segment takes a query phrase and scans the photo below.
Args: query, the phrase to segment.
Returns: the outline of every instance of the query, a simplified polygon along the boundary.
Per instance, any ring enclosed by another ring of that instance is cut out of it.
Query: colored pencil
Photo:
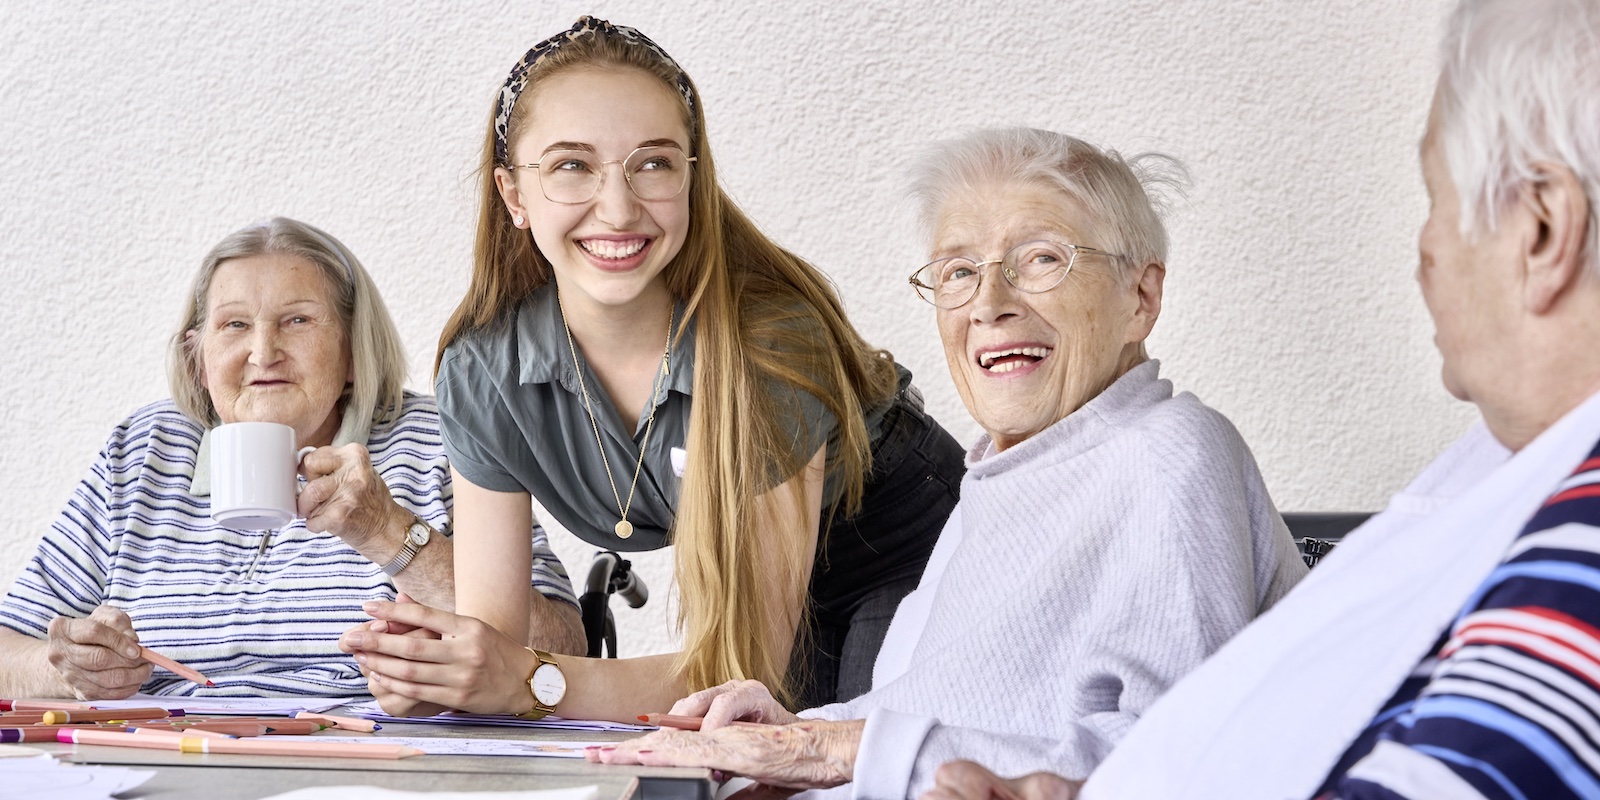
[[[270,730],[265,724],[250,722],[229,722],[217,720],[191,724],[164,723],[163,721],[137,722],[128,723],[128,727],[147,727],[181,732],[192,731],[204,731],[239,737],[250,737],[266,735]]]
[[[382,726],[370,720],[302,711],[295,715],[297,719],[307,719],[316,720],[328,723],[332,727],[339,729],[366,732],[373,732],[377,730],[381,730]]]
[[[79,722],[137,721],[160,719],[166,719],[173,716],[182,716],[182,710],[171,711],[161,708],[131,708],[125,709],[58,710],[42,712],[41,719],[37,721],[47,724],[61,724]]]
[[[261,726],[266,734],[299,735],[315,733],[334,726],[328,723],[316,720],[285,717],[187,717],[170,721],[176,726],[194,725],[208,727],[240,724]]]
[[[57,742],[57,732],[64,729],[77,728],[88,728],[99,727],[92,722],[78,725],[58,726],[35,725],[20,727],[0,728],[0,743]],[[107,728],[111,730],[118,730],[115,728]]]
[[[195,683],[207,686],[216,685],[203,674],[172,659],[141,646],[140,651],[141,658]]]
[[[58,742],[171,750],[187,753],[253,754],[312,757],[382,759],[390,760],[425,754],[421,749],[395,745],[367,745],[340,743],[318,744],[316,739],[290,740],[256,739],[215,739],[195,737],[139,736],[121,732],[86,729],[65,729],[57,732]]]
[[[239,737],[226,733],[203,729],[192,726],[181,728],[169,726],[152,726],[143,724],[129,725],[126,731],[133,733],[150,735],[173,736],[179,737],[188,736],[198,736],[208,738],[224,738],[231,739]]]
[[[650,725],[655,725],[659,727],[697,731],[701,729],[703,722],[703,717],[696,717],[654,713],[636,716],[640,721]],[[729,724],[733,726],[750,727],[768,727],[764,723],[736,720]]]
[[[21,700],[0,699],[0,712],[14,711],[23,712],[39,712],[51,710],[87,710],[93,707],[89,705],[65,701]]]

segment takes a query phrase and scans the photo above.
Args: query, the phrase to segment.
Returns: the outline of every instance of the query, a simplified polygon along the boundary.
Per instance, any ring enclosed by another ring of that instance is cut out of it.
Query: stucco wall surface
[[[905,166],[920,144],[982,125],[1024,124],[1066,131],[1131,152],[1156,148],[1188,162],[1195,186],[1175,212],[1165,308],[1150,347],[1171,379],[1229,415],[1255,450],[1280,509],[1373,509],[1473,420],[1472,410],[1441,390],[1430,324],[1413,282],[1416,231],[1427,211],[1415,157],[1431,88],[1443,0],[1086,0],[1013,4],[952,0],[913,3],[637,2],[225,3],[8,0],[0,13],[0,273],[6,324],[0,327],[0,469],[10,480],[0,541],[0,583],[15,575],[114,425],[135,407],[165,396],[163,349],[177,322],[183,290],[202,253],[233,228],[273,214],[306,219],[342,238],[373,272],[406,338],[414,387],[427,390],[437,332],[466,287],[474,219],[475,159],[492,98],[508,69],[530,45],[589,12],[640,28],[674,54],[700,85],[725,187],[770,234],[832,275],[857,326],[914,370],[935,415],[966,443],[978,434],[950,384],[929,309],[904,284],[925,256],[904,200]],[[624,650],[634,654],[670,648],[670,554],[638,558],[658,599],[622,616]],[[558,547],[578,572],[593,550],[558,532]]]

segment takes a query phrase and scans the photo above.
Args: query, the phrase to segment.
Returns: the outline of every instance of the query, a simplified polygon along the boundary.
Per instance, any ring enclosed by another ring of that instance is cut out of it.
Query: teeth
[[[1052,348],[1044,347],[1020,347],[994,351],[980,354],[979,361],[981,366],[995,372],[1008,372],[1024,364],[1020,362],[996,366],[994,362],[1001,358],[1014,355],[1022,355],[1042,359],[1050,354]]]
[[[624,241],[600,240],[580,240],[579,245],[588,252],[599,257],[611,259],[627,258],[640,252],[647,242],[645,238]]]

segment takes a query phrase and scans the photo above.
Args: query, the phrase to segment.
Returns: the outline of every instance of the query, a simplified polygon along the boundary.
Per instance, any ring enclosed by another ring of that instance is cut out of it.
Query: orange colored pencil
[[[259,739],[218,739],[183,736],[139,736],[121,732],[86,729],[65,729],[57,732],[58,742],[69,743],[171,750],[187,753],[250,754],[313,757],[379,759],[391,760],[425,754],[423,750],[397,745],[368,745],[341,743],[318,744],[316,739],[289,740]]]
[[[672,728],[697,731],[701,729],[703,722],[703,717],[698,717],[654,713],[636,716],[640,721],[650,725],[666,728]],[[740,720],[730,722],[731,726],[752,727],[766,727],[767,724]]]
[[[62,724],[78,722],[140,721],[170,718],[175,713],[163,708],[130,708],[125,709],[58,710],[42,712],[40,722],[47,724]],[[181,711],[176,713],[182,715]]]
[[[295,719],[305,719],[314,720],[326,723],[333,728],[364,732],[372,732],[382,729],[380,725],[370,720],[302,711],[295,715]]]
[[[154,726],[146,724],[134,724],[127,728],[127,732],[143,734],[181,737],[186,736],[196,736],[208,738],[238,738],[236,736],[221,732],[204,729],[191,726],[180,728],[169,726]]]
[[[140,646],[140,654],[141,658],[195,683],[207,686],[216,685],[203,674],[172,659],[158,653],[144,646]]]

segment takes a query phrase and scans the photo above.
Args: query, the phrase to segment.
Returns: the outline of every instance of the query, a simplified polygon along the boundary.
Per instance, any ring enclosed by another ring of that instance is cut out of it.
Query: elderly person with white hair
[[[1447,390],[1478,407],[1483,421],[1319,566],[1311,580],[1162,698],[1083,788],[1083,798],[1227,797],[1237,799],[1600,798],[1600,377],[1600,74],[1600,3],[1595,0],[1463,0],[1450,15],[1439,79],[1421,151],[1421,168],[1433,205],[1420,234],[1417,279],[1434,325]],[[1008,783],[971,763],[943,768],[934,797],[1070,797],[1072,783],[1039,773]],[[1020,766],[995,760],[997,771],[1015,776]]]
[[[361,604],[406,593],[420,601],[448,607],[453,598],[450,477],[433,400],[404,391],[405,359],[399,336],[368,273],[342,244],[313,226],[278,217],[229,234],[206,255],[187,295],[182,324],[172,341],[170,380],[174,398],[145,406],[120,423],[0,605],[0,697],[121,698],[135,693],[365,695],[367,679],[335,643],[342,632],[368,620]],[[216,425],[244,421],[271,421],[292,427],[300,444],[315,447],[300,464],[306,480],[297,501],[300,518],[277,530],[240,530],[221,525],[210,518],[209,438]],[[581,651],[583,640],[569,581],[536,527],[534,587],[560,600],[564,625],[535,628],[567,632],[553,647]],[[215,687],[197,685],[141,659],[140,644],[209,675]]]
[[[917,191],[931,234],[933,260],[911,277],[920,295],[934,306],[950,372],[967,407],[986,433],[969,452],[961,499],[942,533],[920,586],[901,603],[877,663],[873,691],[853,701],[790,714],[757,682],[734,682],[689,696],[672,713],[704,716],[701,733],[662,732],[592,753],[596,761],[711,766],[784,787],[825,788],[852,782],[855,797],[904,797],[932,786],[935,768],[954,757],[999,758],[1085,777],[1164,690],[1295,585],[1305,570],[1238,431],[1220,414],[1164,380],[1143,346],[1161,311],[1167,239],[1145,186],[1179,171],[1170,159],[1148,155],[1127,160],[1075,138],[1038,129],[985,130],[939,147],[926,158]],[[728,725],[735,719],[784,725],[776,728]]]

